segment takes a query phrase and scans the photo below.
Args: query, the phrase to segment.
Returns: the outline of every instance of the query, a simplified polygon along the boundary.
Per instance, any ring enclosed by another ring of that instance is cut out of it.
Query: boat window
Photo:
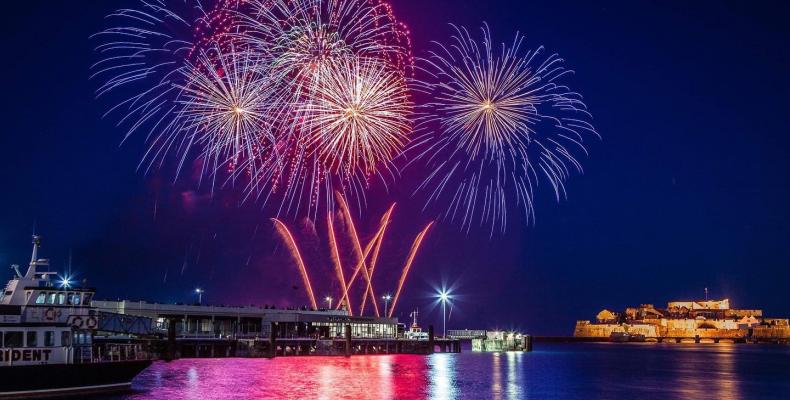
[[[73,296],[72,303],[74,305],[80,305],[80,297],[81,297],[79,293],[75,293],[71,295]]]
[[[49,347],[51,347],[55,345],[55,332],[53,331],[45,331],[44,334],[44,346]]]
[[[66,304],[68,305],[72,305],[72,293],[68,293],[66,296],[67,302]]]
[[[41,293],[38,294],[35,301],[35,304],[44,304],[46,299],[46,293],[41,292]]]
[[[28,331],[27,334],[26,343],[26,347],[38,347],[37,338],[37,332],[35,331]]]
[[[71,344],[71,332],[69,331],[64,331],[62,332],[61,333],[61,346],[70,346]]]
[[[1,348],[5,347],[3,345],[3,336],[4,332],[0,331],[0,348]]]
[[[85,293],[84,296],[83,300],[83,304],[88,305],[90,305],[90,303],[92,299],[92,294],[90,293]]]
[[[65,302],[65,297],[66,297],[64,293],[58,293],[57,298],[57,304],[63,305]]]
[[[55,303],[56,293],[52,292],[54,293],[49,293],[48,299],[47,300],[47,304],[53,304]]]
[[[4,347],[9,348],[23,347],[23,332],[19,331],[10,331],[5,333],[4,342]]]

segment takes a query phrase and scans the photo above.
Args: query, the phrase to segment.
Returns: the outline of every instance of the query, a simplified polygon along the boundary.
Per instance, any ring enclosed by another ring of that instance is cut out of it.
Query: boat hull
[[[121,391],[130,389],[132,379],[151,364],[152,360],[134,360],[104,363],[70,364],[50,364],[0,367],[0,399],[11,398],[31,398],[56,397],[113,391]]]

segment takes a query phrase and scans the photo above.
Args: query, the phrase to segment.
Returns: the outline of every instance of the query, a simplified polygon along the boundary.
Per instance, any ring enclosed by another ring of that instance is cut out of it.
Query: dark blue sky
[[[530,48],[541,44],[561,54],[575,72],[573,88],[583,93],[603,141],[590,141],[584,176],[573,176],[568,185],[569,199],[556,204],[548,192],[538,193],[535,226],[522,226],[514,219],[507,234],[489,239],[487,230],[461,234],[455,226],[442,224],[432,231],[416,263],[399,310],[405,316],[415,305],[424,310],[425,322],[441,320],[437,309],[430,310],[432,287],[443,281],[455,285],[456,300],[449,327],[516,327],[542,334],[571,334],[575,319],[590,319],[602,307],[619,309],[633,304],[702,297],[706,285],[714,297],[729,297],[736,306],[765,308],[768,315],[789,316],[790,247],[788,129],[787,94],[790,90],[790,34],[785,20],[790,9],[784,2],[532,1],[434,1],[392,0],[397,16],[411,27],[415,53],[420,54],[430,39],[445,39],[451,32],[445,23],[452,22],[474,28],[487,20],[497,41],[510,41],[516,29],[525,34]],[[194,286],[204,286],[208,302],[231,304],[305,303],[299,276],[271,229],[268,212],[253,204],[238,205],[233,191],[209,198],[186,179],[173,186],[171,170],[145,175],[135,170],[145,145],[139,136],[120,146],[123,131],[101,116],[109,103],[93,99],[97,82],[88,81],[89,67],[96,59],[88,36],[101,28],[106,13],[135,1],[113,2],[32,2],[8,4],[2,16],[3,131],[0,141],[0,265],[27,262],[30,235],[34,228],[46,238],[44,252],[62,270],[72,248],[74,268],[99,289],[99,297],[155,300],[163,302],[189,301]],[[368,234],[390,201],[399,200],[395,226],[385,246],[381,287],[394,280],[414,233],[433,216],[416,212],[422,203],[409,197],[408,181],[388,195],[374,193],[361,225]],[[329,279],[331,272],[315,242],[305,239],[315,280]],[[330,290],[327,282],[318,282],[318,296]]]

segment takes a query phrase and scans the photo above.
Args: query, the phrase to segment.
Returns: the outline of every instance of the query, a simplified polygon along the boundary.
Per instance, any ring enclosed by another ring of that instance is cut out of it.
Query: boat
[[[97,345],[92,342],[100,323],[98,311],[91,304],[96,289],[77,286],[66,277],[57,282],[58,274],[49,270],[49,260],[37,258],[42,237],[33,235],[33,252],[27,272],[23,276],[17,265],[12,266],[14,275],[7,283],[0,297],[0,387],[0,398],[30,398],[57,397],[127,390],[131,387],[131,380],[152,363],[150,357],[136,344]]]
[[[616,342],[620,343],[631,342],[645,342],[646,338],[644,334],[631,334],[624,332],[612,332],[610,335],[610,342]]]
[[[409,330],[404,335],[406,339],[413,340],[429,340],[429,332],[423,332],[421,328],[417,322],[417,318],[420,312],[416,309],[409,315],[413,318],[413,322]]]

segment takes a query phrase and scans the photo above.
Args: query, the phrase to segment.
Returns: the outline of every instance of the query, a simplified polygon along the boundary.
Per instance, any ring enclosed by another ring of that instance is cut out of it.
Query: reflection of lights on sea
[[[392,365],[395,359],[391,356],[387,355],[385,356],[380,356],[378,362],[378,369],[380,386],[378,396],[380,398],[386,399],[395,397],[393,390],[392,380],[393,376]]]
[[[523,397],[522,386],[519,381],[520,375],[518,374],[523,356],[523,352],[507,352],[507,395],[508,399],[520,399]]]
[[[455,358],[449,354],[435,354],[430,357],[429,363],[430,369],[430,399],[453,399],[458,397],[458,393],[456,393],[455,378]]]
[[[500,357],[501,357],[501,353],[497,352],[493,353],[492,370],[492,383],[491,387],[492,393],[492,398],[498,400],[502,398],[501,394],[502,392],[502,374],[501,369],[502,369]]]

